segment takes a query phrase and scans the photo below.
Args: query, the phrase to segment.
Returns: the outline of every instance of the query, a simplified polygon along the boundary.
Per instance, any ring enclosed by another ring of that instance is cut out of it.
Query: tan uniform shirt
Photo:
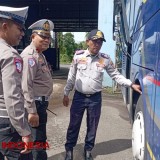
[[[71,65],[68,77],[67,83],[64,90],[64,95],[68,95],[71,90],[72,90],[74,86],[76,90],[82,93],[87,94],[93,94],[102,90],[102,86],[104,71],[106,71],[113,80],[114,80],[121,85],[127,87],[131,86],[132,82],[128,79],[127,79],[116,70],[111,59],[107,54],[101,53],[100,52],[95,56],[91,56],[88,50],[80,50],[75,53],[72,64]]]
[[[24,99],[22,92],[21,86],[22,74],[22,68],[23,66],[22,59],[16,50],[9,45],[2,39],[0,39],[0,89],[0,117],[7,118],[9,118],[13,126],[21,136],[25,136],[31,134],[30,129],[26,117],[25,119]]]
[[[27,46],[21,54],[21,56],[23,59],[24,66],[23,67],[22,86],[23,91],[25,99],[25,108],[27,109],[28,113],[35,113],[37,112],[35,102],[35,97],[40,96],[50,96],[52,92],[53,88],[53,80],[45,57],[42,53],[38,53],[38,52],[33,44],[31,43],[28,47]]]

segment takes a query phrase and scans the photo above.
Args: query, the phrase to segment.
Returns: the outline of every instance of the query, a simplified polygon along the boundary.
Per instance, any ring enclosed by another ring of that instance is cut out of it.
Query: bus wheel
[[[133,125],[132,132],[132,146],[133,156],[134,160],[145,160],[145,131],[144,120],[144,116],[142,106],[143,106],[142,102],[142,98],[140,97],[138,101],[135,113]]]

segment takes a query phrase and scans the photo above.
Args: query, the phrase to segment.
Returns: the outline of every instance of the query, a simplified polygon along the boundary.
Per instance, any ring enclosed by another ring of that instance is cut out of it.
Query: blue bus
[[[135,92],[131,89],[123,88],[122,90],[123,98],[129,112],[130,118],[132,125],[132,143],[133,159],[138,160],[160,160],[160,0],[114,0],[113,29],[114,39],[116,42],[116,52],[122,54],[122,74],[126,77],[130,79],[135,83],[141,85],[142,95]]]

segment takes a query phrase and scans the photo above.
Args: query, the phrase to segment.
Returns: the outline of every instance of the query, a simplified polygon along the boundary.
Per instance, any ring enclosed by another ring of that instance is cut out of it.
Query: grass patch
[[[115,94],[113,92],[113,88],[108,86],[103,88],[104,92],[110,94]]]

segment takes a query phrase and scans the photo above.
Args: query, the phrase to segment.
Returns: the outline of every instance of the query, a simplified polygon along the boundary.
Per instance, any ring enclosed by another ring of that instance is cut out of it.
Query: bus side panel
[[[160,147],[160,115],[159,110],[160,110],[158,105],[160,104],[160,97],[158,96],[160,92],[157,92],[158,90],[160,91],[159,86],[160,82],[158,81],[159,79],[157,72],[156,73],[157,69],[156,64],[159,64],[158,59],[160,52],[159,45],[160,47],[160,40],[159,36],[160,32],[160,13],[158,13],[152,17],[153,18],[149,20],[144,27],[143,27],[137,32],[133,36],[132,56],[131,75],[131,80],[133,81],[135,76],[139,73],[139,78],[142,82],[142,86],[143,95],[142,93],[145,121],[145,130],[147,149],[147,159],[152,159],[156,158],[156,159],[160,160],[159,152],[160,150],[159,145]],[[143,18],[139,20],[143,22]]]
[[[153,130],[154,130],[153,137],[154,137],[153,142],[153,152],[155,156],[155,157],[159,157],[159,158],[156,159],[159,160],[160,160],[160,74],[160,69],[158,70],[157,79],[156,95],[155,105],[155,109],[154,122],[155,122]],[[160,62],[160,58],[157,60],[159,61],[158,64]],[[158,65],[159,67],[160,65],[160,64]]]
[[[134,24],[135,12],[135,5],[136,1],[131,0],[130,4],[131,3],[130,13],[130,17],[129,30],[130,38],[132,36],[134,28]]]
[[[139,27],[142,27],[144,24],[145,26],[145,22],[146,24],[148,20],[155,14],[156,14],[157,11],[160,10],[160,0],[137,0],[135,1],[134,20],[134,33],[138,31],[136,30],[140,28]],[[138,24],[137,21],[139,18],[144,20],[142,22],[140,25],[141,26],[137,27],[135,26]]]
[[[157,159],[158,160],[160,160],[160,11],[157,16],[158,19],[156,23],[157,27],[156,36],[156,49],[158,57],[157,56],[156,71],[156,77],[155,79],[151,79],[156,86],[155,102],[154,113],[155,113],[154,116],[154,126],[153,131],[154,129],[153,138],[154,136],[153,141],[153,153]]]
[[[142,16],[143,20],[143,24],[147,22],[154,14],[156,14],[157,11],[160,10],[160,0],[143,0],[142,11],[143,18]]]

